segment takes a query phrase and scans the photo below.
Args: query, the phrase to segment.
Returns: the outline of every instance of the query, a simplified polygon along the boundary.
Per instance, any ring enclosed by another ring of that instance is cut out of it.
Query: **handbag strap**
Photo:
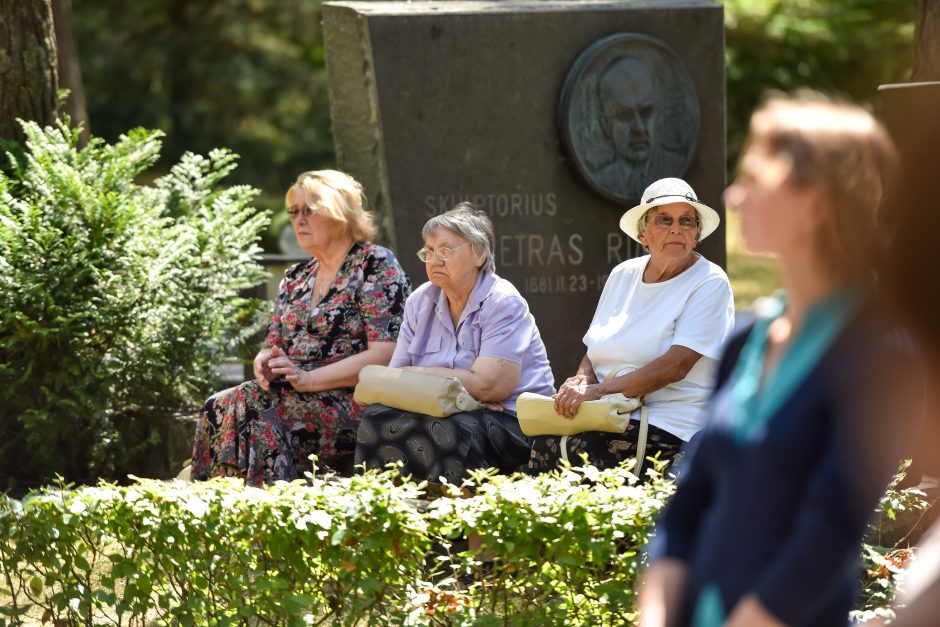
[[[644,459],[648,428],[648,411],[645,403],[641,408],[640,432],[638,437],[637,450],[634,467],[635,474],[639,477],[639,468]],[[560,437],[559,445],[562,459],[566,462],[570,462],[568,455],[567,446],[569,435],[564,435]],[[611,370],[604,378],[604,382],[618,375],[624,368],[628,367],[625,363]]]
[[[614,368],[609,371],[608,374],[604,377],[603,381],[609,380],[617,376],[625,369],[630,366],[626,364],[620,364]]]
[[[646,405],[642,405],[640,409],[641,413],[640,426],[637,443],[637,452],[635,458],[635,463],[633,468],[635,476],[640,477],[640,470],[645,460],[645,455],[648,433],[648,409]],[[560,437],[559,445],[562,459],[566,462],[570,462],[568,455],[567,446],[569,435],[564,435]]]
[[[645,454],[647,442],[648,430],[648,408],[644,403],[641,407],[640,429],[637,442],[637,451],[635,459],[635,463],[633,469],[635,475],[640,478],[640,470],[645,460]]]
[[[648,434],[648,408],[644,402],[640,409],[640,429],[637,441],[637,449],[633,471],[636,476],[640,477],[640,471],[645,460],[645,456]],[[603,380],[606,381],[616,376],[628,366],[625,363],[609,371]],[[564,448],[563,448],[563,455],[567,456]]]
[[[640,471],[643,467],[643,462],[646,461],[646,439],[649,432],[649,411],[646,406],[645,402],[640,407],[640,432],[636,440],[636,457],[633,462],[633,472],[638,478],[640,475]],[[608,372],[604,380],[612,379],[621,373],[623,369],[628,367],[627,364],[621,364]],[[561,453],[564,458],[568,460],[568,450],[562,445]],[[640,401],[644,401],[641,396]]]
[[[640,409],[641,414],[640,423],[640,429],[637,442],[637,452],[635,458],[635,463],[633,468],[635,476],[640,477],[640,470],[645,460],[645,455],[648,433],[648,409],[646,405],[642,405]],[[564,435],[560,437],[559,445],[562,459],[566,462],[570,462],[568,455],[567,446],[569,435]]]

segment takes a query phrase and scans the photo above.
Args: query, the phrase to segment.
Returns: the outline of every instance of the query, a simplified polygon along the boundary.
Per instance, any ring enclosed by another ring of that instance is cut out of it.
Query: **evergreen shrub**
[[[217,383],[211,371],[254,329],[260,304],[239,294],[264,279],[257,242],[269,218],[250,206],[256,190],[244,186],[224,187],[220,182],[235,168],[236,156],[225,150],[213,150],[207,157],[187,153],[168,173],[145,185],[160,151],[162,132],[135,128],[111,145],[96,137],[83,149],[78,148],[79,131],[64,122],[51,128],[23,122],[27,141],[24,151],[0,175],[0,490],[39,484],[58,474],[72,481],[93,482],[96,477],[119,477],[136,451],[153,443],[152,419],[196,406]]]

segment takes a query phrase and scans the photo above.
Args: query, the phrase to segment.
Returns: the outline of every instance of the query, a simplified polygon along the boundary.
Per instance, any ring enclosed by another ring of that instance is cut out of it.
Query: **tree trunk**
[[[918,0],[914,43],[914,54],[912,78],[913,82],[940,81],[940,0]]]
[[[53,123],[57,114],[57,98],[58,80],[56,66],[56,51],[50,0],[0,0],[0,138],[23,141],[23,134],[15,118],[35,121],[44,125]]]
[[[90,127],[77,47],[73,34],[72,21],[72,0],[52,0],[52,6],[57,55],[57,67],[60,87],[68,89],[71,93],[63,106],[73,125],[81,124],[83,128],[81,136],[81,146],[86,145],[90,134]]]

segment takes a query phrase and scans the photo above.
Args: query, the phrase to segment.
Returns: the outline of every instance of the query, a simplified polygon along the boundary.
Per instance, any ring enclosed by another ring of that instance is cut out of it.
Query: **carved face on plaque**
[[[579,55],[567,76],[561,93],[560,124],[566,148],[582,179],[597,193],[620,204],[636,203],[648,184],[663,177],[682,177],[690,164],[697,144],[700,117],[697,97],[688,71],[672,50],[658,39],[638,34],[620,34],[598,40]]]

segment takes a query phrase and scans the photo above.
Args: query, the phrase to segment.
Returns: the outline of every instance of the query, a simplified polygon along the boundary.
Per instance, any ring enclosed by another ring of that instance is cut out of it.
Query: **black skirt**
[[[563,440],[561,436],[539,436],[531,438],[531,455],[527,470],[531,475],[550,471],[556,468],[565,456],[574,467],[582,464],[582,455],[586,453],[589,463],[600,469],[611,468],[636,457],[640,423],[632,419],[624,433],[586,432],[569,436]],[[644,458],[658,456],[673,463],[684,443],[679,437],[649,424]],[[635,470],[635,474],[642,478],[642,474]],[[648,467],[648,461],[641,468]]]
[[[510,412],[483,409],[475,411],[458,413],[445,418],[437,418],[379,405],[370,405],[363,413],[357,436],[355,462],[357,466],[364,464],[367,469],[385,468],[387,464],[400,461],[403,465],[401,472],[418,480],[439,482],[441,477],[451,483],[458,484],[467,477],[469,470],[495,468],[504,473],[524,471],[530,456],[529,439],[522,434],[516,416]]]

